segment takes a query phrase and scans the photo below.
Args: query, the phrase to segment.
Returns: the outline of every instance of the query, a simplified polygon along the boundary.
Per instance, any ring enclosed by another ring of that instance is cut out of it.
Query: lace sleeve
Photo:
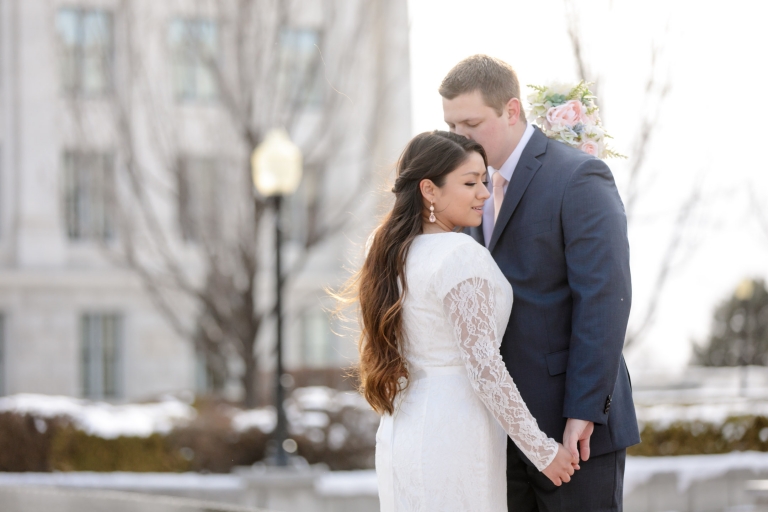
[[[539,429],[536,419],[532,416],[520,394],[501,357],[499,349],[502,340],[497,328],[493,285],[489,280],[479,277],[471,277],[453,286],[444,297],[443,304],[446,315],[453,326],[454,336],[458,344],[474,390],[503,427],[509,436],[540,472],[552,462],[559,448],[556,441],[548,437]]]

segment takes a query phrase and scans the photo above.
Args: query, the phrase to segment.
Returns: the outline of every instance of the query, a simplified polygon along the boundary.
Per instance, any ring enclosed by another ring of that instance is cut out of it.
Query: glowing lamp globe
[[[253,181],[256,188],[261,195],[265,197],[290,195],[294,193],[300,184],[302,173],[302,155],[299,147],[291,141],[286,131],[282,129],[273,129],[268,132],[262,142],[255,148],[251,157],[251,164]]]

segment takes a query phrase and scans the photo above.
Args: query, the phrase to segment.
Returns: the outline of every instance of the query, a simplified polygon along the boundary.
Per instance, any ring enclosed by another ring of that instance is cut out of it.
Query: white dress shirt
[[[482,227],[486,247],[488,247],[492,236],[494,225],[494,204],[491,178],[495,172],[499,172],[507,180],[507,184],[504,188],[505,195],[510,181],[524,149],[534,132],[534,126],[529,123],[526,128],[519,142],[514,150],[502,166],[497,170],[488,165],[488,181],[491,194],[488,200],[484,203]]]

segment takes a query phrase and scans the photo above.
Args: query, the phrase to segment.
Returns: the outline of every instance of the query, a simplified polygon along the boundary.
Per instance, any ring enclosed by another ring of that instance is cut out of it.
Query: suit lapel
[[[537,157],[545,153],[548,141],[547,137],[536,127],[534,132],[522,153],[506,191],[499,215],[495,224],[488,249],[492,252],[499,239],[501,234],[512,216],[528,186],[541,165]]]

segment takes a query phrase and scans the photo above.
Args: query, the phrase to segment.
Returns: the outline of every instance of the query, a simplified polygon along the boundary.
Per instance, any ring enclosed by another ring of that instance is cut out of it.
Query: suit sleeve
[[[631,285],[626,215],[611,172],[602,160],[590,159],[583,162],[574,172],[566,188],[563,199],[562,221],[568,281],[573,296],[572,329],[566,379],[563,416],[605,424],[608,418],[610,404],[620,365],[631,303]]]

